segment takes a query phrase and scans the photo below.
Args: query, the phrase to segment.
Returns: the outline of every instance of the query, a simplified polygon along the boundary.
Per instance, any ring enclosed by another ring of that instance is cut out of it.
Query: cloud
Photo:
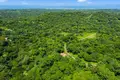
[[[94,2],[87,2],[88,4],[92,4]]]
[[[65,5],[65,3],[56,3],[53,5],[61,6]]]
[[[24,5],[28,5],[28,3],[24,1],[22,1],[21,4]]]
[[[88,0],[77,0],[77,2],[81,3],[92,4],[94,3]]]
[[[79,2],[86,2],[88,0],[76,0]]]
[[[9,0],[0,0],[0,2],[7,2]]]

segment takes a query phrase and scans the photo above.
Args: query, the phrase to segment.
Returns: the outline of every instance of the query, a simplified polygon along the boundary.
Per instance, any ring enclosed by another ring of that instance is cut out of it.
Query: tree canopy
[[[0,10],[0,79],[3,80],[119,80],[120,78],[120,11],[118,10],[62,10],[37,10],[27,10]],[[60,53],[65,53],[69,56],[62,57]]]

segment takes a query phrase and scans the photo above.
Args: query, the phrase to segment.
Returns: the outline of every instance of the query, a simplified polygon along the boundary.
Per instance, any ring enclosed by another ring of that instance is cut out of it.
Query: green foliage
[[[80,72],[75,72],[73,75],[73,80],[100,80],[98,76],[94,74],[93,74],[89,71],[78,71]]]
[[[62,10],[39,10],[37,9],[33,10],[27,9],[29,10],[0,10],[0,66],[0,80],[119,80],[120,78],[120,23],[120,11],[118,10]],[[66,57],[61,56],[62,52],[69,53]]]

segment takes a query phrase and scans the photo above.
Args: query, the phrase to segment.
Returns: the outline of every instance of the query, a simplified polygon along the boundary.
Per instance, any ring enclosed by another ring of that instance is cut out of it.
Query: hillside
[[[101,10],[85,11],[80,10],[66,11],[62,10],[54,11],[47,11],[41,10],[43,11],[31,10],[3,10],[5,11],[0,11],[1,15],[5,15],[0,18],[0,80],[119,80],[120,78],[120,14],[118,9],[116,12]],[[62,57],[60,53],[67,54],[67,56]],[[19,11],[19,15],[10,14],[13,13],[18,14]]]

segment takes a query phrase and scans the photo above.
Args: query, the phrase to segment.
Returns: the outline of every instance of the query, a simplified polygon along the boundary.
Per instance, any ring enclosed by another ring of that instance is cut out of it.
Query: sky
[[[113,6],[117,8],[118,5],[120,5],[120,0],[0,0],[0,7],[2,5],[6,6],[4,5],[26,5],[37,6],[35,5],[44,6]]]

